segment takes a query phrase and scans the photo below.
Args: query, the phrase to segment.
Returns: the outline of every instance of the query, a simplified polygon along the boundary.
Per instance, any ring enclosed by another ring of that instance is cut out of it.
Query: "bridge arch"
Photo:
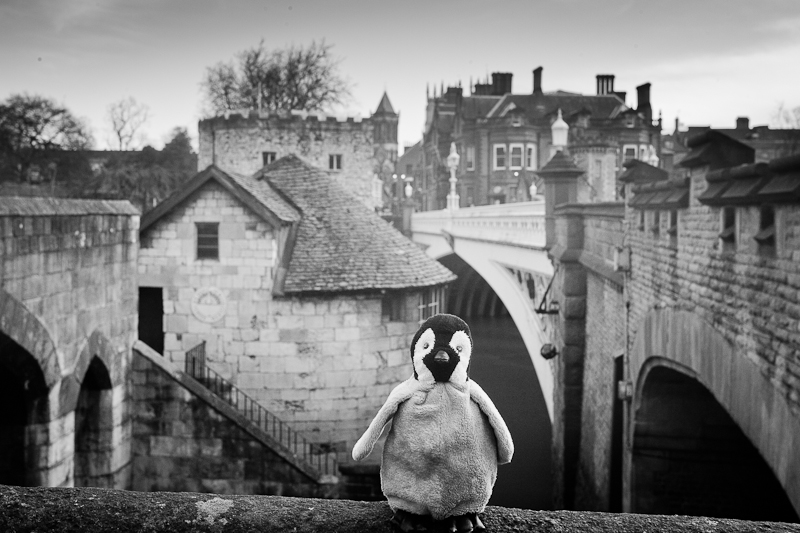
[[[735,440],[737,430],[760,456],[779,484],[796,513],[800,513],[800,418],[794,415],[785,399],[747,356],[736,352],[732,344],[701,317],[692,312],[671,308],[650,310],[639,325],[629,356],[629,376],[635,386],[629,419],[625,463],[625,488],[626,511],[648,512],[647,498],[640,494],[646,476],[652,482],[659,478],[653,457],[647,459],[647,451],[662,457],[677,453],[663,444],[669,439],[674,443],[689,438],[702,445],[711,442],[699,433],[703,416]],[[681,397],[694,399],[694,404],[688,405]],[[719,443],[721,451],[732,443]],[[712,441],[715,436],[705,433]]]
[[[540,356],[540,351],[543,344],[548,342],[545,332],[545,325],[536,313],[528,291],[522,288],[514,269],[521,268],[535,273],[545,279],[553,278],[553,267],[542,249],[535,247],[518,247],[502,245],[486,240],[451,235],[444,232],[438,235],[421,233],[415,235],[414,240],[426,246],[426,254],[433,259],[440,260],[450,254],[454,254],[464,261],[486,281],[501,301],[516,325],[522,337],[535,370],[551,422],[554,414],[553,397],[554,382],[552,370],[549,363]]]

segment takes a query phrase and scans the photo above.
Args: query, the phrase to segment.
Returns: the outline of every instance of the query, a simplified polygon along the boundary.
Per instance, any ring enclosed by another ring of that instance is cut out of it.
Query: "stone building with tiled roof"
[[[455,276],[424,253],[332,179],[328,173],[295,156],[285,156],[248,177],[210,166],[189,181],[185,187],[142,218],[139,278],[143,340],[163,353],[166,358],[181,364],[187,351],[205,340],[207,365],[313,441],[333,443],[342,461],[393,387],[411,374],[409,343],[421,319],[443,308],[444,288]]]
[[[568,151],[584,174],[578,192],[579,201],[608,201],[617,199],[618,191],[616,180],[627,160],[636,159],[657,164],[660,154],[660,122],[653,120],[649,82],[637,87],[638,103],[635,109],[625,104],[625,93],[614,90],[614,75],[597,75],[597,95],[586,95],[563,91],[544,92],[542,88],[542,67],[534,70],[534,86],[531,94],[513,94],[511,73],[492,73],[492,83],[476,84],[470,96],[463,96],[461,87],[452,87],[428,100],[427,120],[424,137],[426,164],[421,182],[428,185],[423,192],[427,196],[422,207],[429,209],[443,208],[449,188],[447,181],[450,176],[445,163],[450,142],[455,142],[461,157],[457,173],[459,193],[463,206],[530,200],[530,185],[537,180],[536,173],[559,148],[552,146],[551,127],[560,113],[569,128]]]

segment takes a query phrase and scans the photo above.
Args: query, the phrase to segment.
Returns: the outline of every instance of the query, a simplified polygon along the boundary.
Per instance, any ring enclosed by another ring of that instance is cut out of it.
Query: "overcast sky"
[[[424,120],[426,84],[464,84],[496,71],[513,72],[513,92],[526,94],[532,90],[532,69],[542,65],[544,91],[561,90],[594,94],[596,73],[616,74],[616,90],[628,91],[627,104],[636,107],[636,85],[652,82],[651,100],[655,116],[662,111],[665,130],[672,131],[676,115],[683,124],[733,127],[737,116],[750,116],[751,125],[770,124],[778,106],[800,107],[800,0],[482,0],[385,2],[377,0],[247,0],[0,0],[0,100],[21,91],[51,97],[91,123],[98,148],[107,148],[106,110],[109,104],[130,95],[151,108],[147,132],[150,143],[159,148],[172,127],[183,126],[196,138],[202,107],[200,84],[206,68],[258,43],[263,38],[268,48],[325,40],[341,60],[340,70],[353,85],[353,100],[340,113],[366,116],[374,111],[385,89],[400,117],[400,145],[420,140]]]

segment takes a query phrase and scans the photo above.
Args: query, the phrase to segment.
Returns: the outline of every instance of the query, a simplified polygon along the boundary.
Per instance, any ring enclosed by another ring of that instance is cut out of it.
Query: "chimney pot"
[[[596,74],[597,95],[609,95],[614,94],[614,83],[615,75],[605,74]]]
[[[748,130],[750,129],[749,124],[749,118],[747,117],[737,117],[736,122],[736,129],[739,130]]]
[[[534,82],[534,88],[533,93],[542,93],[542,89],[541,84],[543,67],[540,66],[533,70]]]

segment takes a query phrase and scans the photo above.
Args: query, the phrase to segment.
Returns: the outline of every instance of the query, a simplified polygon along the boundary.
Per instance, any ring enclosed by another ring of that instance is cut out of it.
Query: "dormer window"
[[[776,242],[775,211],[773,206],[769,205],[765,205],[760,207],[760,218],[759,231],[754,237],[758,244],[758,250],[759,254],[770,257],[774,257],[776,250]]]
[[[264,151],[266,152],[262,152],[262,162],[263,166],[266,166],[272,163],[277,159],[277,155],[276,152],[268,151]]]
[[[522,121],[520,116],[516,114],[512,116],[511,121],[512,126],[516,127],[520,127],[522,125]]]

